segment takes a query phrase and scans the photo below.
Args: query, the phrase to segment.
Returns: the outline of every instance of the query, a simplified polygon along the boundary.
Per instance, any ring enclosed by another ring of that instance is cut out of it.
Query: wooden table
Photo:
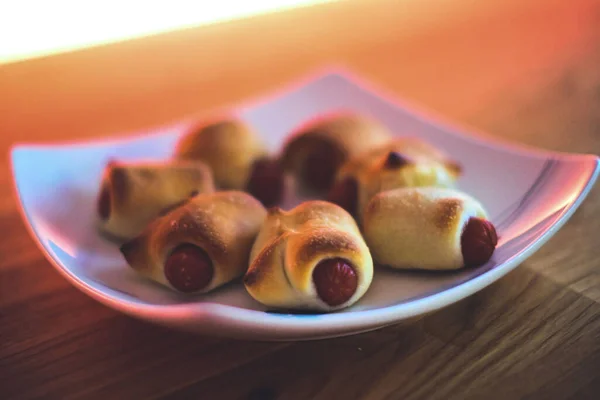
[[[66,282],[43,257],[26,232],[11,192],[7,149],[16,141],[49,141],[107,136],[167,123],[267,91],[325,65],[338,63],[449,119],[507,139],[551,149],[600,153],[600,5],[591,1],[386,1],[347,1],[183,31],[71,53],[0,66],[0,145],[2,152],[0,219],[4,234],[0,246],[0,398],[80,398],[139,399],[144,398],[245,399],[585,399],[600,398],[600,277],[599,273],[600,189],[596,188],[564,228],[522,266],[480,293],[416,322],[346,338],[296,343],[247,342],[183,334],[125,317],[89,299]]]

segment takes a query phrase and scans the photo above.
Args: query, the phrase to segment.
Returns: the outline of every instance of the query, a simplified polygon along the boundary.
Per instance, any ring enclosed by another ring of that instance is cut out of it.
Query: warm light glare
[[[106,43],[177,29],[212,23],[269,12],[320,3],[331,2],[332,0],[164,0],[157,1],[142,0],[18,0],[0,2],[0,63]]]

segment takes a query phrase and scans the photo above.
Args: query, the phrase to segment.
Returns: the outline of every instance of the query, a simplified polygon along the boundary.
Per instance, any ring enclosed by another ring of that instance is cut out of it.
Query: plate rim
[[[318,336],[329,332],[336,336],[348,331],[363,329],[370,326],[384,326],[437,310],[461,300],[481,290],[516,268],[521,262],[535,252],[566,223],[585,199],[594,185],[600,173],[600,158],[596,155],[553,151],[517,144],[501,139],[488,139],[489,135],[478,136],[477,131],[471,136],[472,130],[454,128],[455,124],[446,124],[435,116],[429,117],[401,100],[392,100],[384,89],[366,89],[363,80],[338,69],[333,73],[328,68],[325,74],[319,73],[286,85],[274,95],[259,96],[263,100],[242,102],[255,106],[289,94],[321,79],[334,75],[405,111],[446,132],[454,134],[465,140],[474,140],[502,151],[514,152],[527,157],[554,157],[560,160],[580,161],[589,165],[589,174],[574,201],[565,208],[551,225],[526,247],[498,266],[481,274],[442,291],[401,303],[372,309],[315,315],[275,314],[211,302],[184,303],[163,305],[116,298],[82,279],[76,274],[65,267],[39,234],[22,198],[16,171],[16,160],[21,152],[34,150],[84,146],[109,146],[113,143],[127,143],[141,138],[141,133],[129,134],[116,138],[41,144],[14,144],[10,151],[13,191],[17,199],[17,208],[30,235],[44,256],[58,272],[79,290],[104,305],[130,316],[168,325],[180,323],[182,319],[216,323],[223,328],[270,332],[278,329],[277,336],[303,335]],[[233,104],[226,108],[238,110],[244,106]],[[186,122],[181,122],[167,126],[173,128]],[[158,132],[144,137],[165,135]],[[159,130],[165,127],[157,126],[152,130]]]

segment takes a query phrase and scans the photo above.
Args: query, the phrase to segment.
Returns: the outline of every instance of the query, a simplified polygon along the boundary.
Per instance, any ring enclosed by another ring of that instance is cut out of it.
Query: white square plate
[[[281,93],[237,106],[238,115],[261,132],[274,151],[278,149],[286,135],[299,124],[319,113],[343,109],[369,114],[388,126],[398,135],[415,134],[444,149],[462,163],[465,172],[459,183],[460,188],[480,199],[488,210],[500,236],[499,245],[491,261],[479,268],[452,273],[429,273],[401,272],[376,269],[372,287],[356,305],[337,313],[314,315],[279,314],[270,312],[248,295],[240,282],[234,282],[210,294],[192,298],[181,296],[138,277],[126,264],[117,247],[99,236],[95,228],[95,201],[103,168],[109,158],[127,160],[169,158],[175,142],[192,121],[151,132],[139,132],[122,140],[48,145],[18,145],[11,150],[14,180],[24,219],[41,249],[57,270],[75,286],[101,303],[131,316],[172,327],[201,333],[260,340],[301,340],[345,335],[371,330],[444,307],[476,292],[508,273],[546,242],[568,219],[583,200],[596,180],[599,169],[597,156],[554,153],[517,146],[479,135],[466,134],[449,125],[427,117],[375,89],[349,73],[329,71],[290,86]],[[298,200],[289,199],[288,207]]]

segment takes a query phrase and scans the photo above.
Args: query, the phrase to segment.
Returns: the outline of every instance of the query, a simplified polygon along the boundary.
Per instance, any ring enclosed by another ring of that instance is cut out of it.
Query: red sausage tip
[[[258,200],[266,207],[271,207],[281,203],[283,197],[285,186],[284,176],[282,167],[278,161],[273,159],[264,158],[258,160],[254,163],[250,177],[247,186],[247,191]]]
[[[355,270],[348,261],[338,258],[320,261],[313,271],[313,280],[315,284],[318,296],[326,303],[331,306],[338,306],[348,301],[355,294],[358,284],[358,277]]]
[[[188,293],[195,292],[208,286],[212,280],[214,273],[213,265],[211,260],[204,250],[197,246],[190,244],[183,244],[174,249],[165,261],[164,270],[165,276],[171,285],[177,290],[181,292]]]
[[[353,216],[357,213],[358,201],[358,186],[357,182],[354,178],[348,177],[339,182],[334,185],[328,195],[327,200],[341,207]]]
[[[468,267],[475,267],[484,264],[491,259],[498,242],[498,238],[496,230],[493,224],[488,220],[472,216],[466,224],[461,237],[461,249],[465,265]]]
[[[339,165],[338,157],[332,151],[331,146],[321,146],[316,148],[309,154],[304,162],[302,177],[310,188],[319,192],[325,192],[329,190],[334,181]]]

